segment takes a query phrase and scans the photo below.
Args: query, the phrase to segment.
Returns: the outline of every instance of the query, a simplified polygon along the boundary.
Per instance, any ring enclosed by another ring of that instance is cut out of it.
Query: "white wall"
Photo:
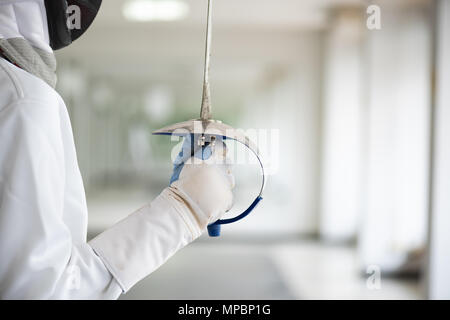
[[[367,127],[368,131],[367,150],[367,175],[366,188],[367,194],[363,224],[360,232],[359,247],[363,265],[374,264],[381,266],[383,271],[395,270],[406,261],[407,254],[425,247],[427,226],[429,136],[431,73],[431,32],[427,6],[417,3],[382,1],[382,29],[369,31],[366,50],[368,71],[368,110]]]
[[[362,153],[364,140],[362,99],[363,91],[362,45],[364,29],[363,18],[363,11],[358,9],[344,8],[335,11],[328,30],[326,39],[324,63],[324,84],[323,133],[320,210],[320,233],[322,238],[333,241],[347,241],[356,235],[362,201],[362,178],[363,160]]]
[[[438,31],[437,40],[437,57],[436,74],[437,78],[436,91],[435,134],[433,188],[431,222],[429,273],[429,281],[428,285],[429,297],[433,299],[450,299],[450,93],[449,89],[450,79],[450,1],[443,0],[438,2],[438,16],[437,27]]]

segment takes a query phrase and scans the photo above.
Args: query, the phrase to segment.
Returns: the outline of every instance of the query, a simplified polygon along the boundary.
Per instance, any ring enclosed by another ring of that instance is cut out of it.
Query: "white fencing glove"
[[[156,269],[177,251],[200,236],[209,224],[219,219],[233,204],[232,190],[234,186],[234,179],[229,166],[226,162],[226,149],[223,141],[216,141],[215,147],[199,147],[191,143],[193,136],[187,136],[184,143],[183,148],[176,160],[170,186],[163,190],[161,194],[150,204],[143,207],[93,239],[89,243],[122,288],[124,292],[128,291],[133,285]]]
[[[216,141],[214,146],[207,145],[204,148],[190,142],[197,140],[191,135],[186,138],[182,149],[174,163],[174,172],[171,178],[171,189],[182,198],[184,199],[192,210],[192,215],[201,231],[205,230],[206,226],[221,218],[223,214],[231,208],[233,204],[233,197],[232,190],[234,187],[234,176],[232,175],[231,168],[226,157],[226,145],[221,141]]]

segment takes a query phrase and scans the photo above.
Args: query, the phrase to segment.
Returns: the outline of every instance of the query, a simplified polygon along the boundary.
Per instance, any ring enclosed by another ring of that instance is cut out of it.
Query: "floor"
[[[408,279],[401,280],[381,277],[380,287],[375,289],[366,285],[367,277],[358,272],[354,249],[347,247],[328,246],[315,242],[292,242],[274,245],[260,244],[249,244],[234,242],[217,244],[207,239],[202,239],[179,252],[163,266],[137,285],[120,299],[417,299],[421,298],[420,287],[416,280]]]
[[[419,299],[423,298],[420,283],[411,279],[397,279],[381,276],[379,286],[368,285],[371,276],[359,270],[357,256],[353,247],[341,245],[331,245],[308,239],[273,239],[251,237],[238,238],[231,231],[218,238],[211,238],[204,236],[179,252],[160,268],[138,284],[120,299]],[[107,228],[143,204],[144,200],[153,198],[147,194],[114,192],[103,192],[88,199],[89,211],[89,228],[91,236]]]

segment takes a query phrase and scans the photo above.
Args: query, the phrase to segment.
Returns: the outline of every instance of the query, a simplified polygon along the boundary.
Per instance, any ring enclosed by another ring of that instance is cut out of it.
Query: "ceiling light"
[[[179,0],[130,0],[125,3],[123,7],[123,14],[125,18],[131,21],[143,22],[150,21],[170,21],[179,20],[187,16],[190,7],[184,2]]]

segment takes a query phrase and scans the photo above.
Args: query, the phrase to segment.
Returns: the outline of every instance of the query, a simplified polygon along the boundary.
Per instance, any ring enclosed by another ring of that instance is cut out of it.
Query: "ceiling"
[[[58,51],[57,55],[60,67],[64,68],[70,63],[77,65],[93,76],[119,80],[123,86],[159,83],[165,83],[199,91],[202,71],[207,0],[184,0],[190,7],[188,16],[180,21],[172,22],[130,22],[123,17],[122,8],[126,0],[105,0],[94,23],[85,35],[68,48]],[[212,80],[228,90],[239,93],[264,81],[266,74],[277,68],[288,68],[302,59],[306,60],[311,53],[311,48],[319,45],[318,39],[322,30],[327,27],[329,9],[338,6],[352,6],[361,4],[364,0],[214,0],[213,7]],[[187,84],[193,81],[197,85],[193,87]]]
[[[348,6],[363,3],[363,0],[215,0],[213,3],[213,16],[215,27],[262,28],[291,29],[310,28],[323,28],[327,22],[327,9],[334,6]],[[115,0],[113,1],[103,1],[100,15],[96,23],[102,26],[120,25],[124,27],[130,24],[123,17],[121,9],[127,0]],[[184,27],[193,26],[203,26],[205,22],[207,0],[183,0],[188,4],[190,9],[187,17],[181,21],[170,24]]]

